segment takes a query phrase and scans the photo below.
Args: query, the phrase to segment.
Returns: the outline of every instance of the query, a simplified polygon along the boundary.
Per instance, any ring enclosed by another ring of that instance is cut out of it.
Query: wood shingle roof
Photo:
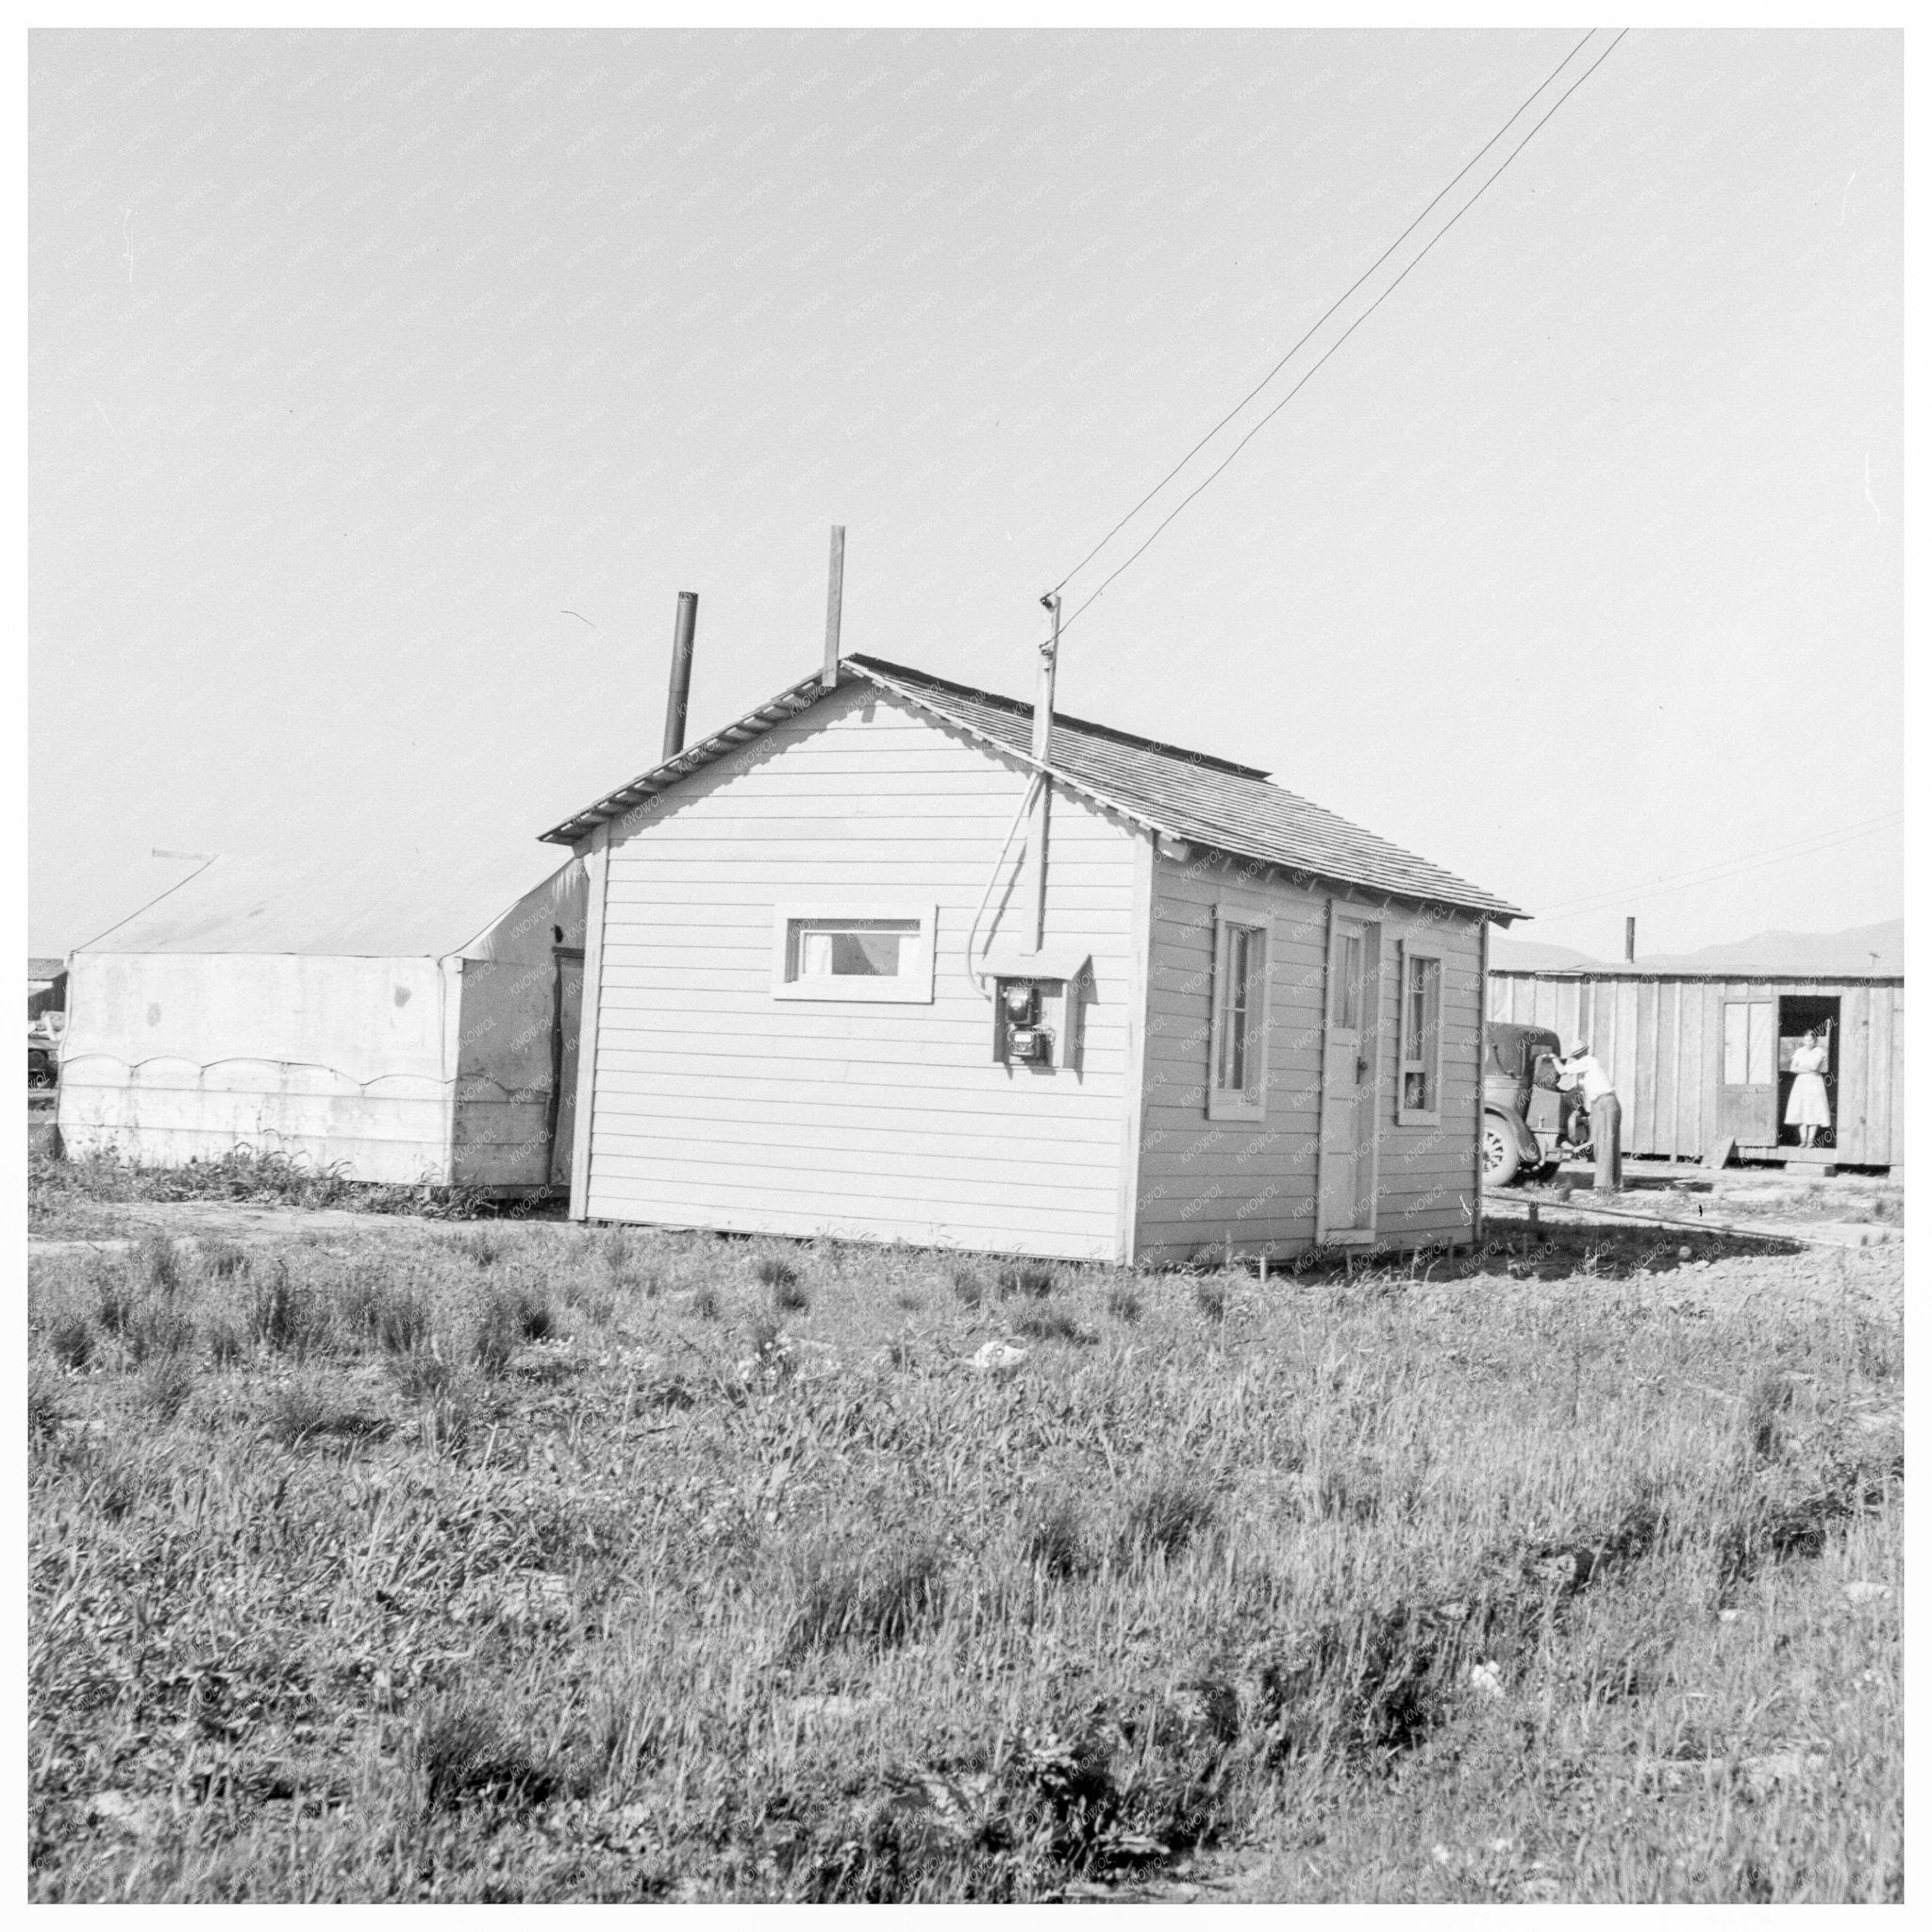
[[[1162,835],[1323,879],[1412,901],[1477,911],[1502,924],[1524,916],[1521,909],[1271,782],[1259,770],[1077,719],[1056,709],[1050,768],[1056,782]],[[841,660],[841,683],[863,679],[1030,769],[1033,706],[874,658],[855,654]],[[818,702],[824,692],[817,675],[541,835],[552,843],[575,844],[595,828]]]

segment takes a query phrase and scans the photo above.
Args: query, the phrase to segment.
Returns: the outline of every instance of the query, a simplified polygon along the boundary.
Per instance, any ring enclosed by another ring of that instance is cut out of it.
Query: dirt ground
[[[1549,1224],[1639,1224],[1654,1222],[1687,1230],[1781,1237],[1807,1246],[1840,1248],[1877,1246],[1903,1241],[1905,1208],[1903,1177],[1842,1174],[1828,1177],[1776,1168],[1743,1168],[1711,1171],[1675,1162],[1626,1162],[1624,1190],[1612,1199],[1597,1196],[1590,1167],[1569,1163],[1548,1179],[1507,1186],[1485,1194],[1485,1212],[1495,1228],[1521,1226],[1534,1203],[1540,1218]]]
[[[1635,1292],[1645,1304],[1691,1316],[1741,1310],[1753,1303],[1790,1308],[1807,1306],[1843,1309],[1876,1318],[1896,1318],[1903,1310],[1904,1250],[1898,1243],[1860,1249],[1802,1248],[1790,1253],[1734,1252],[1714,1244],[1711,1254],[1687,1257],[1677,1247],[1633,1270],[1618,1286],[1624,1293]]]

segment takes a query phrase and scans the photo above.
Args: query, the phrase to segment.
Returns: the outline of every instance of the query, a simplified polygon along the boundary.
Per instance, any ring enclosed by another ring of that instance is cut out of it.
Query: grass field
[[[1339,1900],[1879,1900],[1903,1896],[1899,1254],[1744,1255],[1567,1234],[1514,1254],[1284,1275],[1159,1275],[550,1224],[434,1227],[373,1220],[368,1235],[238,1245],[218,1239],[37,1257],[30,1274],[31,1892],[42,1900],[1008,1899],[1110,1892]]]

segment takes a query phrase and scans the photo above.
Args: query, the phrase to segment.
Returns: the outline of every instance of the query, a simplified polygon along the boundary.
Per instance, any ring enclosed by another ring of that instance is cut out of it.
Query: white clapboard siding
[[[1199,855],[1156,862],[1136,1252],[1147,1261],[1185,1261],[1233,1242],[1237,1251],[1292,1252],[1314,1241],[1329,895]],[[1467,1238],[1476,1154],[1481,991],[1478,924],[1472,919],[1342,896],[1345,908],[1381,922],[1383,974],[1378,1055],[1376,1240],[1398,1248]],[[1208,1120],[1206,1103],[1211,1032],[1214,906],[1230,895],[1271,907],[1266,1119],[1259,1123]],[[1398,1126],[1395,1108],[1398,942],[1410,936],[1443,955],[1441,1126]]]
[[[862,687],[839,693],[663,793],[612,829],[604,907],[586,1210],[590,1218],[908,1241],[1078,1257],[1117,1258],[1122,1251],[1120,1196],[1136,834],[1076,799],[1055,794],[1049,846],[1047,941],[1089,951],[1093,970],[1075,1064],[1043,1074],[994,1063],[991,1005],[966,972],[967,935],[1029,781],[1024,770]],[[774,908],[804,900],[835,911],[842,891],[857,912],[891,897],[938,910],[931,1003],[808,1002],[774,997]],[[991,899],[1009,923],[978,940],[1020,946],[1022,827],[1008,852]]]
[[[832,858],[777,851],[758,855],[763,879],[717,880],[720,862],[665,861],[652,896],[635,906],[614,893],[607,910],[609,930],[648,923],[658,908],[692,909],[759,903],[761,884],[768,898],[770,877],[776,874],[808,891],[852,884],[849,866]],[[958,897],[946,901],[958,916],[969,920],[985,876],[983,862],[940,864],[889,852],[868,858],[867,881],[878,892],[918,891],[930,884],[945,888]],[[1091,883],[1073,877],[1056,880],[1055,908],[1090,915],[1106,913],[1115,908],[1114,887],[1103,878]],[[999,842],[995,834],[981,850],[987,863]],[[727,861],[734,873],[739,860]]]
[[[970,1145],[982,1135],[1005,1145],[1004,1122],[1011,1107],[1006,1095],[974,1096],[981,1105],[958,1107],[941,1127],[931,1126],[928,1111],[921,1105],[880,1105],[869,1092],[854,1097],[849,1088],[827,1086],[822,1098],[802,1091],[760,1098],[733,1091],[720,1094],[708,1083],[680,1082],[680,1130],[696,1137],[742,1139],[765,1131],[797,1139],[801,1130],[822,1126],[827,1114],[836,1115],[852,1145],[871,1144],[864,1137],[874,1134],[893,1147],[916,1147],[934,1154]],[[1118,1137],[1108,1124],[1094,1121],[1089,1113],[1061,1108],[1049,1115],[1057,1142],[1063,1147],[1106,1146]]]
[[[636,1072],[645,1057],[631,1055],[632,1067],[614,1076],[599,1061],[599,1080],[629,1095],[662,1096],[695,1105],[727,1092],[774,1116],[777,1108],[788,1106],[805,1110],[800,1125],[814,1126],[823,1108],[870,1109],[901,1124],[908,1111],[929,1115],[930,1080],[922,1079],[918,1067],[892,1068],[890,1085],[868,1064],[844,1065],[819,1058],[808,1077],[788,1078],[780,1069],[753,1077],[731,1066],[721,1071],[713,1060],[673,1071]],[[1088,1090],[1054,1092],[1033,1088],[1025,1097],[1025,1113],[1058,1140],[1065,1137],[1074,1122],[1096,1117]],[[983,1113],[1008,1120],[1014,1109],[1014,1091],[1002,1088],[977,1090],[957,1084],[942,1117]]]
[[[1274,876],[1249,877],[1243,868],[1198,856],[1187,861],[1156,860],[1137,1252],[1149,1261],[1183,1261],[1232,1241],[1239,1251],[1291,1249],[1314,1239],[1314,1153],[1319,1118],[1321,988],[1302,989],[1307,967],[1322,959],[1322,938],[1307,942],[1302,930],[1323,901]],[[1271,907],[1266,1121],[1257,1123],[1208,1120],[1206,1095],[1211,1043],[1214,906],[1230,894]]]
[[[1481,1118],[1480,1064],[1484,998],[1480,924],[1472,919],[1406,917],[1398,906],[1383,917],[1384,1086],[1389,1109],[1376,1124],[1383,1137],[1377,1170],[1376,1237],[1380,1245],[1402,1248],[1470,1240],[1478,1201],[1477,1163]],[[1404,940],[1440,953],[1442,960],[1439,1123],[1434,1125],[1396,1125],[1392,1101],[1398,1083],[1400,987],[1396,970]]]
[[[884,1089],[917,1091],[931,1085],[936,1065],[972,1065],[991,1056],[991,1032],[947,1031],[937,1022],[930,1043],[898,1035],[852,1041],[847,1053],[836,1034],[803,1027],[791,1036],[778,1029],[756,1038],[756,1043],[727,1040],[692,1045],[688,1037],[624,1025],[632,1009],[614,1001],[602,1009],[619,1041],[610,1046],[612,1064],[632,1072],[675,1071],[706,1081],[728,1074],[758,1080],[771,1074],[780,1080],[779,1091],[792,1091],[793,1079],[771,1064],[772,1050],[789,1057],[803,1048],[824,1057],[825,1062],[796,1076],[841,1083],[865,1079]],[[1092,1091],[1096,1082],[1110,1079],[1119,1085],[1119,1050],[1090,1045],[1065,1081],[1054,1075],[1052,1085],[1074,1088],[1077,1096]],[[967,1091],[997,1092],[1011,1107],[1024,1095],[1039,1095],[1044,1116],[1058,1110],[1044,1074],[1003,1074],[998,1088],[972,1086]],[[713,1007],[696,1008],[713,1025],[724,1024]]]

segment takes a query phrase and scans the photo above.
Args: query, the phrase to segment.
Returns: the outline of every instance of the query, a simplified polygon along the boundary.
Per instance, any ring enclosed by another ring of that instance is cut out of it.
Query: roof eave
[[[807,710],[825,693],[821,675],[816,674],[785,691],[757,709],[647,772],[540,835],[539,841],[575,847],[602,826],[733,750]]]

